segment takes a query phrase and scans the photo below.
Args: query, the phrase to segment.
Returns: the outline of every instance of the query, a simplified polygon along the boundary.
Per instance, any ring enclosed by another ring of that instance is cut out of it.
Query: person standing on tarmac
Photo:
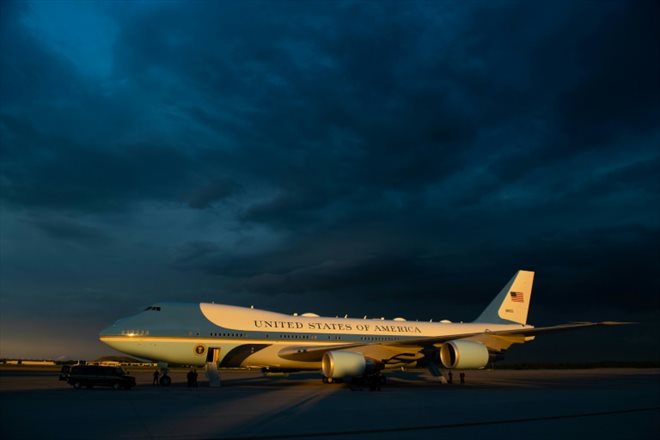
[[[153,378],[152,385],[154,386],[158,386],[159,384],[159,373],[157,369],[153,374]]]
[[[193,385],[193,369],[191,368],[187,374],[186,376],[187,380],[187,385],[188,387],[192,387]]]

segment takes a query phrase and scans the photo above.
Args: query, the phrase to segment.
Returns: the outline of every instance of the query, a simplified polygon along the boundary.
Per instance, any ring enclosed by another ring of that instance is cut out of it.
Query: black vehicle
[[[91,388],[94,386],[110,386],[115,389],[121,389],[119,388],[129,389],[136,385],[135,378],[127,374],[122,368],[118,367],[87,365],[72,366],[68,374],[67,382],[77,389],[83,387]]]

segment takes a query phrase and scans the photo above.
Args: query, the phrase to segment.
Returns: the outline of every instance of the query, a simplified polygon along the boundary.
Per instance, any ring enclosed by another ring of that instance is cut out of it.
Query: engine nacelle
[[[485,367],[489,361],[489,353],[487,347],[478,342],[465,340],[456,340],[444,343],[440,351],[440,358],[442,363],[445,368],[454,369],[480,369]]]
[[[323,355],[322,364],[322,371],[324,376],[328,378],[337,379],[348,377],[358,377],[363,375],[371,369],[372,363],[365,358],[361,353],[337,350],[338,351],[328,351]]]

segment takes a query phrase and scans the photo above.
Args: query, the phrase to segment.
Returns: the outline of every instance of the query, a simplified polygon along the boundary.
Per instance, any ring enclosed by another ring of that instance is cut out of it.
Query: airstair
[[[205,370],[207,378],[208,378],[210,387],[220,387],[221,383],[220,376],[218,371],[218,367],[216,362],[207,362],[205,366]]]

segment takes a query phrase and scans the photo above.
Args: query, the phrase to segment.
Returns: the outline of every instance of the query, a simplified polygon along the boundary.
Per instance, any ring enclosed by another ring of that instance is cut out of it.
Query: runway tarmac
[[[132,371],[139,385],[131,391],[106,389],[75,390],[51,372],[0,372],[0,435],[4,439],[26,438],[167,439],[256,439],[279,438],[360,439],[390,439],[446,436],[455,439],[496,438],[500,437],[541,439],[586,437],[604,439],[656,439],[660,434],[660,369],[601,369],[597,370],[503,370],[467,372],[467,384],[442,385],[424,372],[393,372],[381,392],[342,384],[321,384],[320,374],[297,374],[284,378],[267,378],[256,372],[222,371],[222,388],[210,388],[200,373],[200,388],[186,388],[185,370],[173,372],[174,385],[167,388],[151,386],[151,371]]]

